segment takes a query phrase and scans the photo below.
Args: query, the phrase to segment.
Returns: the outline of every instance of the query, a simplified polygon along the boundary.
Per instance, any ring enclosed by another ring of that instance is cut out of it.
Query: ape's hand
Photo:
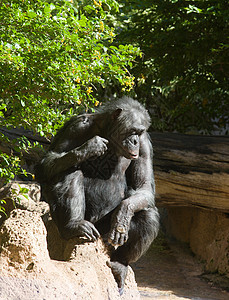
[[[94,136],[93,138],[89,140],[81,146],[83,151],[85,152],[85,156],[89,157],[88,158],[101,156],[102,155],[107,151],[107,145],[109,142],[108,140],[99,136]]]
[[[130,226],[131,219],[134,214],[132,208],[131,210],[131,206],[127,204],[123,201],[120,206],[114,213],[112,217],[112,221],[111,232],[110,230],[109,235],[108,242],[114,246],[120,246],[124,244],[128,239],[128,234]]]
[[[84,220],[81,220],[77,225],[77,229],[76,227],[77,232],[77,236],[80,237],[88,239],[90,241],[95,241],[98,237],[99,239],[100,235],[98,231],[92,223],[88,221]]]

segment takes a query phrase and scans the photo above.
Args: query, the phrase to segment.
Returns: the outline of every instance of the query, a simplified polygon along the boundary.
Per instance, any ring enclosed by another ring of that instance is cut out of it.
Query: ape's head
[[[141,140],[141,136],[146,132],[150,125],[150,118],[148,113],[144,107],[138,102],[128,97],[124,97],[116,101],[109,105],[109,109],[112,109],[111,115],[112,123],[109,129],[108,139],[113,145],[118,156],[123,156],[129,159],[136,159],[139,157],[139,153]]]

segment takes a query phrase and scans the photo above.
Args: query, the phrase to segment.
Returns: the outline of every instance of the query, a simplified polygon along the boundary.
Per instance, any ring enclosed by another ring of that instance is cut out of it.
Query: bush
[[[0,54],[0,67],[2,71],[0,75],[0,117],[2,126],[27,128],[49,139],[53,133],[57,130],[66,118],[81,111],[98,106],[102,100],[98,98],[98,89],[103,89],[108,85],[116,84],[121,88],[128,89],[132,86],[133,78],[128,71],[128,67],[140,52],[138,48],[131,45],[113,45],[114,29],[107,25],[107,14],[118,9],[117,2],[112,0],[95,1],[61,1],[27,0],[21,1],[13,0],[3,2],[0,7],[0,29],[1,33]],[[17,167],[21,146],[17,144],[19,151],[9,154],[0,153],[2,168],[1,176],[8,178],[15,177],[12,168]]]

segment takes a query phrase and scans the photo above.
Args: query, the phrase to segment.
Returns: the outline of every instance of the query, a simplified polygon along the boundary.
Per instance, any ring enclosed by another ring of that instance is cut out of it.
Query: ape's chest
[[[130,160],[128,160],[123,157],[118,157],[109,152],[102,156],[93,160],[89,160],[81,165],[81,169],[83,173],[84,177],[84,186],[86,205],[87,209],[86,218],[89,220],[94,222],[114,209],[125,197],[127,188],[126,177],[126,171],[130,163]]]
[[[86,207],[86,213],[85,218],[90,221],[94,223],[115,209],[126,196],[127,186],[125,174],[119,174],[113,173],[112,176],[107,179],[102,178],[102,176],[99,178],[84,177],[84,188]]]
[[[119,177],[125,175],[125,172],[128,167],[130,163],[131,162],[123,157],[117,157],[116,154],[111,151],[108,151],[102,156],[93,159],[93,158],[86,161],[81,164],[80,169],[82,170],[84,177],[94,179],[98,179],[108,181],[113,177]]]

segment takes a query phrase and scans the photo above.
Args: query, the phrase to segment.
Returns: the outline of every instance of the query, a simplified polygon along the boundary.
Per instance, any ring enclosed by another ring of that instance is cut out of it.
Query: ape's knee
[[[159,214],[157,208],[149,208],[138,213],[138,216],[136,216],[135,224],[134,229],[135,229],[132,233],[133,252],[132,261],[135,261],[139,259],[148,249],[153,241],[157,236],[159,229]]]
[[[156,208],[151,208],[147,210],[146,225],[146,226],[149,231],[150,237],[151,235],[152,240],[154,240],[158,234],[159,229],[160,225],[160,217],[157,208],[155,207]]]
[[[156,237],[158,233],[159,229],[159,214],[157,209],[156,207],[154,208],[150,208],[146,210],[143,210],[137,213],[133,218],[134,227],[134,231],[139,231],[140,238],[148,240],[152,242]]]
[[[152,242],[156,237],[158,233],[159,229],[159,214],[156,208],[148,208],[150,209],[139,211],[141,212],[136,213],[132,219],[130,228],[129,233],[129,237],[126,243],[122,246],[117,248],[117,250],[113,253],[111,257],[112,261],[117,261],[123,264],[128,264],[137,261],[148,249]]]

